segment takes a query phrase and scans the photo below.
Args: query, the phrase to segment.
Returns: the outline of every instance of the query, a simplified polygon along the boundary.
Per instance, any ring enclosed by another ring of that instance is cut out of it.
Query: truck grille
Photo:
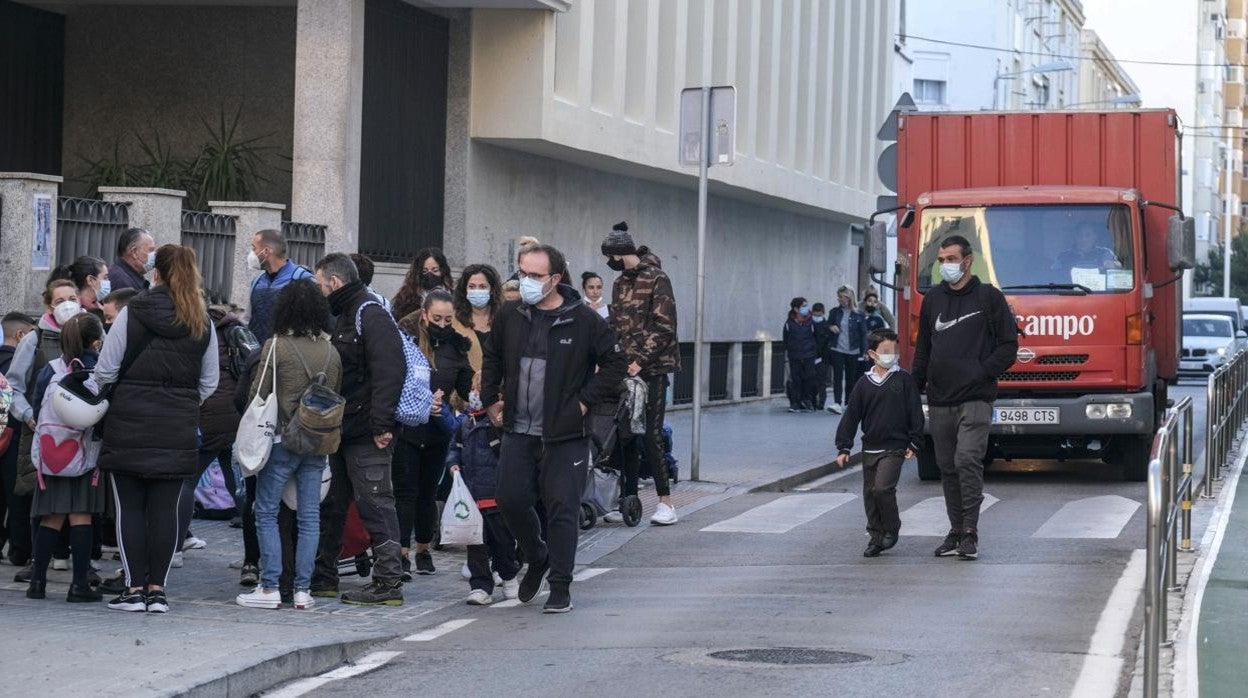
[[[1081,373],[1073,371],[1049,371],[1047,372],[1006,372],[999,377],[1000,382],[1048,382],[1071,381],[1076,380]]]
[[[1037,364],[1044,365],[1074,365],[1086,363],[1089,358],[1089,354],[1063,354],[1059,355],[1051,355],[1042,357],[1037,360]]]
[[[1182,358],[1203,358],[1207,356],[1207,350],[1202,348],[1194,349],[1190,349],[1184,348],[1182,351]]]

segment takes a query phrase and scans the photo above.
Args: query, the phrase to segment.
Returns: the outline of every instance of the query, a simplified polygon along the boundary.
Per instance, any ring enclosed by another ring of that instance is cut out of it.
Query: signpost
[[[690,473],[692,481],[700,480],[700,450],[701,428],[703,329],[708,170],[711,165],[732,165],[735,159],[735,88],[730,86],[704,87],[682,89],[680,104],[680,124],[678,142],[678,160],[682,166],[699,166],[697,251],[696,271],[693,394],[692,398],[693,418]]]

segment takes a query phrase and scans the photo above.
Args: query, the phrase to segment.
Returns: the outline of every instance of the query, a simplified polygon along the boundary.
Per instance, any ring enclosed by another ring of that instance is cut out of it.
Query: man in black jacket
[[[543,612],[562,613],[572,609],[570,592],[579,525],[580,503],[591,455],[586,418],[590,405],[617,400],[628,365],[614,332],[554,270],[565,268],[563,255],[554,247],[538,244],[520,252],[521,303],[506,303],[497,315],[483,353],[481,399],[492,421],[504,428],[496,497],[500,510],[530,565],[519,587],[519,599],[526,604],[536,596],[548,571],[551,592]],[[535,503],[539,491],[547,513],[549,544],[543,539]]]
[[[346,254],[334,253],[323,258],[316,266],[316,278],[337,320],[331,341],[342,359],[342,394],[346,402],[340,450],[329,459],[332,476],[330,490],[322,507],[321,535],[311,592],[314,596],[331,597],[338,594],[337,564],[342,544],[343,527],[350,499],[354,496],[361,519],[370,536],[374,560],[371,584],[340,595],[345,604],[402,606],[402,574],[398,524],[391,478],[395,413],[407,368],[399,331],[392,319],[360,281],[355,263]]]
[[[933,441],[951,530],[935,552],[936,556],[958,555],[962,559],[975,559],[978,555],[978,518],[983,496],[983,463],[997,390],[997,378],[1014,364],[1018,350],[1017,327],[1002,291],[969,274],[973,261],[971,244],[965,238],[955,235],[942,240],[938,253],[942,283],[928,291],[921,308],[913,374],[920,389],[926,388],[928,400],[928,429]]]

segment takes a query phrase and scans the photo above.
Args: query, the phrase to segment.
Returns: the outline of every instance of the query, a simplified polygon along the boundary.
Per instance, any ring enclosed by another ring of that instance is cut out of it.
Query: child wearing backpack
[[[502,430],[493,424],[475,396],[468,412],[458,417],[446,409],[444,420],[453,431],[446,462],[450,472],[460,474],[476,502],[482,516],[484,540],[482,545],[467,546],[467,561],[471,576],[470,581],[471,592],[465,601],[471,605],[488,605],[493,602],[494,572],[502,579],[502,588],[505,599],[518,599],[519,586],[515,539],[507,527],[495,500]]]
[[[919,391],[911,376],[897,365],[897,334],[889,330],[876,330],[867,338],[868,356],[875,365],[859,379],[850,392],[847,407],[836,432],[837,462],[842,468],[847,465],[852,445],[860,424],[863,432],[862,442],[863,497],[870,540],[863,557],[875,557],[897,544],[900,526],[896,489],[903,461],[912,457],[923,440],[924,419]]]
[[[96,316],[82,312],[61,325],[60,341],[61,356],[42,368],[36,380],[35,401],[32,405],[36,427],[32,455],[38,475],[38,484],[35,490],[32,513],[40,522],[34,537],[32,573],[26,596],[32,599],[46,599],[46,575],[51,558],[67,516],[69,520],[73,576],[66,600],[70,602],[99,602],[104,597],[88,583],[93,538],[92,515],[104,512],[106,495],[96,467],[101,442],[94,439],[94,428],[80,430],[67,426],[53,395],[58,383],[72,371],[89,370],[95,366],[104,337],[103,325]]]

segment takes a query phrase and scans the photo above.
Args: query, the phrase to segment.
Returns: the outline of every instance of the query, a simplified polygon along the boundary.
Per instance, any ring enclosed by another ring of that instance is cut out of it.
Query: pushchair
[[[630,527],[638,526],[643,514],[642,502],[636,495],[622,496],[623,463],[616,463],[613,457],[622,451],[616,447],[622,431],[628,433],[627,416],[621,404],[614,415],[590,414],[591,464],[581,502],[580,529],[591,530],[604,515],[618,509],[621,513],[625,524]]]

